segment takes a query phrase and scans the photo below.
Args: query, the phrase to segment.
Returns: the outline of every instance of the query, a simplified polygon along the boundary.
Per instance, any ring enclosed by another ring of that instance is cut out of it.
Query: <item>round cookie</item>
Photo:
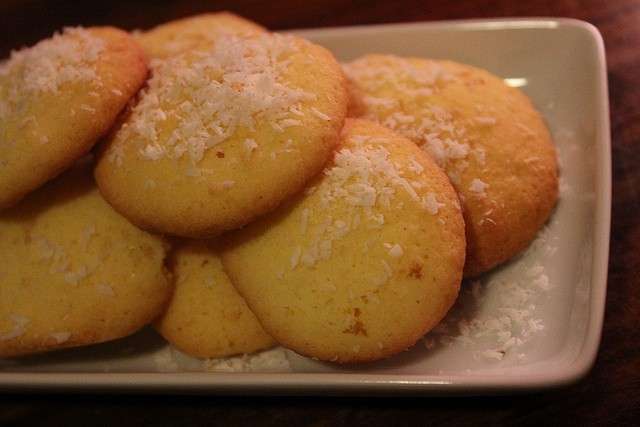
[[[224,35],[253,35],[263,33],[267,30],[255,23],[229,12],[202,14],[168,22],[155,27],[147,31],[134,35],[149,57],[161,59],[171,57],[184,52],[195,49],[208,49],[212,47],[217,39]]]
[[[156,329],[174,346],[186,354],[201,358],[218,358],[241,354],[248,354],[274,346],[275,342],[263,329],[254,315],[232,285],[223,269],[217,250],[211,243],[203,241],[189,241],[180,243],[171,255],[170,262],[174,279],[175,291],[166,311],[155,323]]]
[[[19,205],[0,214],[0,357],[10,357],[102,342],[132,334],[161,314],[171,295],[172,289],[163,265],[168,246],[164,240],[137,229],[117,213],[103,200],[93,182],[89,168],[74,168],[24,199]]]
[[[436,61],[387,55],[368,55],[344,66],[350,84],[351,114],[374,120],[411,139],[429,153],[446,172],[460,196],[467,229],[467,260],[465,276],[476,276],[511,258],[526,248],[549,217],[557,200],[558,184],[556,153],[547,128],[528,98],[521,92],[504,84],[501,79],[481,69],[448,61]]]
[[[321,170],[337,143],[347,109],[347,94],[344,79],[339,65],[327,50],[292,36],[265,34],[249,38],[222,36],[210,51],[192,51],[157,63],[152,69],[153,77],[123,125],[107,143],[95,172],[99,188],[105,197],[118,211],[142,228],[185,237],[205,238],[238,227],[273,209],[288,197],[302,189],[307,181]]]
[[[268,216],[230,235],[222,253],[223,264],[233,283],[268,333],[284,346],[304,355],[327,361],[346,363],[372,361],[390,356],[411,346],[443,318],[456,299],[462,276],[465,253],[464,223],[457,197],[445,175],[429,157],[408,140],[374,123],[362,120],[348,120],[343,131],[342,142],[332,161],[306,192]]]
[[[67,28],[62,32],[31,47],[12,53],[11,58],[0,64],[0,209],[14,205],[25,195],[60,173],[85,154],[111,127],[122,109],[145,81],[148,72],[143,51],[127,33],[111,27]]]

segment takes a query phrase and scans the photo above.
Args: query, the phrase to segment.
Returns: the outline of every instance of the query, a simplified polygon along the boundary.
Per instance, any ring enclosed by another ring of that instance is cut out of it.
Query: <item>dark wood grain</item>
[[[374,399],[335,398],[230,398],[208,397],[0,396],[0,425],[43,423],[54,426],[95,424],[102,425],[167,425],[171,424],[270,425],[448,425],[549,425],[564,424],[587,425],[638,425],[640,418],[640,271],[640,125],[640,1],[614,1],[544,0],[521,2],[508,0],[422,1],[413,0],[393,1],[259,1],[255,0],[223,1],[144,1],[77,2],[58,0],[4,0],[0,5],[0,55],[5,56],[11,48],[32,43],[65,25],[114,24],[128,29],[149,27],[166,20],[208,10],[228,9],[253,19],[273,29],[487,17],[528,16],[564,16],[586,20],[597,26],[603,34],[607,49],[613,144],[613,218],[606,314],[601,347],[595,366],[586,379],[567,388],[528,396],[468,398],[396,398]]]

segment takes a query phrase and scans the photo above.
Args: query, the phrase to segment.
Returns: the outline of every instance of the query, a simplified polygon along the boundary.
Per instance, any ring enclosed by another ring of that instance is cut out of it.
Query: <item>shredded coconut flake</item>
[[[111,297],[115,296],[115,292],[113,288],[110,284],[106,283],[97,283],[95,286],[96,292],[102,295]]]
[[[254,139],[245,139],[244,144],[245,149],[249,155],[250,154],[258,147],[258,145]]]
[[[473,179],[469,187],[469,190],[479,196],[486,196],[485,191],[489,186],[488,184],[481,180],[476,178],[477,179]]]
[[[124,150],[122,145],[119,145],[115,144],[117,145],[112,145],[111,149],[108,151],[107,158],[110,163],[114,163],[117,166],[121,166],[123,162],[124,156]]]
[[[475,117],[475,120],[478,124],[486,126],[491,126],[496,124],[497,120],[493,117],[479,116],[480,117]]]
[[[303,123],[299,120],[295,119],[284,119],[280,121],[279,120],[278,124],[280,128],[285,129],[289,127],[301,126],[302,124]]]
[[[323,120],[328,121],[332,120],[331,119],[330,116],[327,115],[321,112],[317,109],[315,107],[311,107],[310,111],[316,116]]]
[[[79,241],[80,245],[86,250],[88,246],[93,237],[96,235],[96,228],[94,224],[91,224],[84,227],[81,233]]]
[[[145,146],[140,150],[140,154],[144,157],[151,160],[157,160],[162,158],[165,154],[165,150],[162,146],[158,145],[152,145],[150,144]]]
[[[438,202],[434,193],[428,192],[422,199],[422,204],[425,210],[432,215],[436,215],[441,207],[446,206],[442,203]]]
[[[51,332],[50,337],[56,341],[56,344],[62,344],[66,342],[70,339],[72,333],[64,331],[66,332],[62,332],[52,333]]]
[[[64,278],[65,282],[70,283],[68,284],[76,285],[88,276],[89,272],[86,266],[82,265],[78,269],[69,271],[64,274]]]
[[[301,234],[303,234],[304,235],[307,231],[309,219],[310,212],[309,209],[305,208],[302,212],[301,217]]]
[[[300,260],[300,257],[302,252],[302,248],[298,246],[294,249],[294,250],[291,256],[290,261],[290,266],[292,270],[296,268]]]
[[[409,170],[410,170],[418,174],[422,173],[424,171],[424,167],[414,159],[410,159],[410,161]]]
[[[398,258],[402,256],[404,252],[403,251],[402,247],[398,244],[395,244],[389,249],[388,254],[391,256],[395,258]]]
[[[13,314],[9,316],[9,317],[13,325],[12,329],[5,333],[0,333],[0,341],[5,341],[17,338],[23,335],[26,331],[26,329],[30,322],[29,318],[19,315]]]

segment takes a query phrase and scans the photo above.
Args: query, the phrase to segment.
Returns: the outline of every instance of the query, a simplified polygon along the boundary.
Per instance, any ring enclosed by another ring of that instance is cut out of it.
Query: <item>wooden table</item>
[[[127,29],[148,27],[166,20],[208,10],[229,9],[274,29],[490,17],[529,16],[565,16],[589,21],[598,27],[604,36],[608,59],[613,147],[613,214],[607,306],[601,347],[595,367],[586,379],[567,388],[533,395],[472,398],[248,398],[192,397],[16,396],[0,395],[0,425],[43,423],[50,425],[123,425],[172,424],[271,425],[294,424],[317,425],[398,425],[514,424],[523,425],[554,424],[627,425],[640,423],[640,233],[640,166],[640,108],[640,1],[626,0],[543,0],[523,2],[509,0],[359,1],[332,0],[299,2],[292,0],[255,1],[245,0],[210,2],[161,0],[149,5],[142,1],[115,0],[99,4],[54,0],[4,0],[0,5],[0,55],[5,56],[10,48],[32,43],[65,25],[115,24]]]

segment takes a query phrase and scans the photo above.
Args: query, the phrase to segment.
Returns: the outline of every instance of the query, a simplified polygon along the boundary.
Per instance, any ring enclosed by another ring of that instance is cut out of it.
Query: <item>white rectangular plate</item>
[[[533,389],[567,384],[584,376],[593,364],[598,349],[604,310],[608,257],[611,193],[610,148],[605,58],[602,40],[596,29],[585,22],[560,19],[517,19],[443,22],[305,30],[294,32],[331,49],[340,61],[348,61],[368,52],[450,59],[485,68],[525,91],[543,114],[555,138],[561,165],[561,199],[551,220],[528,251],[504,267],[488,275],[476,284],[466,284],[459,302],[439,329],[407,352],[383,362],[354,368],[337,367],[312,361],[288,352],[275,354],[287,357],[225,361],[215,366],[241,365],[252,372],[226,373],[207,371],[203,364],[173,352],[150,330],[114,343],[44,355],[17,361],[0,361],[0,390],[39,390],[51,388],[157,392],[277,393],[305,394],[330,393],[491,393]]]

